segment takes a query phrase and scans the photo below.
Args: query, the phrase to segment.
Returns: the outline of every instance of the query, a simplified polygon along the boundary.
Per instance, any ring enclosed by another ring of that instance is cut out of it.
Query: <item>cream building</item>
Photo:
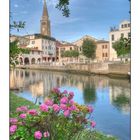
[[[40,31],[41,33],[36,34],[32,34],[23,36],[19,36],[11,35],[10,37],[10,41],[12,42],[16,40],[18,40],[18,46],[23,48],[27,48],[31,51],[30,52],[29,54],[23,54],[19,56],[19,58],[20,64],[24,65],[25,64],[32,64],[45,63],[52,62],[56,61],[56,39],[52,37],[51,38],[50,22],[47,8],[46,4],[46,0],[44,0],[43,12],[42,15],[40,23]]]
[[[63,53],[66,51],[69,51],[74,50],[78,51],[78,46],[75,45],[71,43],[63,41],[59,42],[61,41],[57,41],[57,46],[58,52],[57,57],[59,62],[61,63],[61,62],[65,63],[70,62],[76,62],[79,60],[77,58],[73,58],[63,57]]]
[[[97,46],[96,51],[96,58],[97,62],[109,61],[109,55],[110,57],[109,52],[109,41],[101,40],[97,40],[99,41],[96,41]]]
[[[99,62],[108,61],[109,59],[109,42],[104,40],[99,40],[95,38],[88,35],[83,36],[81,39],[80,39],[72,43],[78,46],[78,50],[80,54],[79,59],[80,62],[86,62],[87,60],[87,59],[82,53],[82,46],[83,42],[85,39],[89,39],[95,41],[96,45],[96,57],[94,61]]]
[[[114,28],[116,27],[112,28],[111,29],[111,30],[109,34],[109,38],[110,50],[110,60],[112,61],[113,60],[117,60],[117,55],[116,51],[112,48],[113,43],[120,39],[121,37],[128,38],[130,37],[130,22],[126,20],[125,20],[121,22],[118,29]]]

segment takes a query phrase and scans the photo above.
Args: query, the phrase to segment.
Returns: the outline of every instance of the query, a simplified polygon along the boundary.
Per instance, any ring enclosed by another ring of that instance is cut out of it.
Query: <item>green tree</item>
[[[94,59],[96,56],[96,45],[95,41],[89,39],[85,39],[83,42],[82,46],[82,50],[83,56],[84,54],[87,58]]]
[[[17,41],[10,42],[10,66],[15,67],[18,63],[18,58],[20,54],[25,53],[29,53],[29,50],[27,49],[25,49],[18,47],[18,41],[16,40]]]
[[[125,54],[129,54],[131,50],[131,39],[130,38],[126,39],[128,38],[123,38],[121,37],[120,39],[113,44],[113,47],[117,53],[118,56],[124,56]]]
[[[74,57],[75,58],[79,56],[79,52],[75,50],[67,50],[69,51],[65,51],[62,53],[62,57]]]

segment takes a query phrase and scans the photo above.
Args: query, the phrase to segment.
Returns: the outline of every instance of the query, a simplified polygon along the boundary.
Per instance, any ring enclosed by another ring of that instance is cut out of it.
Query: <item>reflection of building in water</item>
[[[122,111],[122,112],[126,113],[130,112],[130,85],[129,81],[125,80],[112,80],[114,79],[110,80],[110,85],[109,83],[110,87],[109,90],[110,100],[111,104],[112,104]]]
[[[34,97],[39,96],[43,96],[44,93],[43,88],[43,82],[42,81],[29,86],[30,91],[32,92],[32,96]]]
[[[16,71],[11,71],[10,74],[10,86],[11,88],[15,87],[18,88],[22,88],[31,91],[33,97],[36,96],[43,96],[43,98],[49,94],[51,90],[55,87],[59,87],[66,86],[75,87],[82,91],[85,101],[89,103],[92,99],[96,100],[96,94],[97,90],[100,90],[100,94],[105,93],[109,94],[110,102],[111,104],[125,112],[129,112],[130,108],[130,84],[127,80],[123,80],[111,79],[105,76],[88,76],[73,74],[55,72],[43,71],[25,70],[19,69],[14,70]],[[110,90],[106,92],[106,89]],[[91,98],[87,97],[89,96],[93,98]]]

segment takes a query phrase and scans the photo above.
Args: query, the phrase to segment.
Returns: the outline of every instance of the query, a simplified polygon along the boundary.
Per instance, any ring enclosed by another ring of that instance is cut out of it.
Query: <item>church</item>
[[[27,35],[23,36],[18,36],[12,35],[10,38],[10,40],[11,42],[17,39],[19,42],[19,47],[23,48],[27,48],[31,51],[30,52],[29,54],[21,54],[19,57],[19,62],[21,65],[36,64],[53,62],[57,60],[56,55],[56,39],[52,37],[51,36],[51,27],[48,12],[46,2],[46,0],[44,0],[43,10],[42,15],[40,22],[40,33]]]

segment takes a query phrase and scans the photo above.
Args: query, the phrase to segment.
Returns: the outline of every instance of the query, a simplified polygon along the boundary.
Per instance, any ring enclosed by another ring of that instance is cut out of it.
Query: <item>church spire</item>
[[[46,0],[44,0],[43,12],[42,17],[43,18],[49,18],[48,13],[47,7],[46,4]]]
[[[51,36],[50,23],[48,12],[46,2],[46,0],[44,0],[43,11],[42,15],[41,24],[40,31],[42,35],[44,35]]]

